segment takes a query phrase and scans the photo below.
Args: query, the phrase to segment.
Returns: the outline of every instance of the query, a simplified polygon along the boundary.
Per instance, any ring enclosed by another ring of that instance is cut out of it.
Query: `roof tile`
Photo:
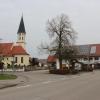
[[[28,55],[28,54],[24,49],[22,46],[13,46],[13,43],[0,43],[0,55],[7,56],[20,55]]]

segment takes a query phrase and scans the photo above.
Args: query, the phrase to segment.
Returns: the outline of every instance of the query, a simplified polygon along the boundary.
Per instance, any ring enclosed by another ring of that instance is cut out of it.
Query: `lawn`
[[[9,80],[16,79],[18,77],[16,75],[8,74],[0,74],[0,80]]]

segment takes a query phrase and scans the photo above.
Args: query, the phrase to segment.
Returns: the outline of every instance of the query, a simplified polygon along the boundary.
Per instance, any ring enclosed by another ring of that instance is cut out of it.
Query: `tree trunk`
[[[62,59],[63,58],[59,57],[59,62],[60,70],[64,69],[62,67]]]
[[[61,39],[62,32],[60,30],[59,41],[59,62],[60,70],[62,70],[62,37]]]

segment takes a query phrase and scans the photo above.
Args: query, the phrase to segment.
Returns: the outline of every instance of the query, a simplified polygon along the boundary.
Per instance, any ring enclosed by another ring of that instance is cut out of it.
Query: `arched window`
[[[21,63],[23,63],[23,57],[21,57]]]
[[[23,36],[22,39],[23,41]]]
[[[19,35],[19,40],[21,40],[21,37]]]

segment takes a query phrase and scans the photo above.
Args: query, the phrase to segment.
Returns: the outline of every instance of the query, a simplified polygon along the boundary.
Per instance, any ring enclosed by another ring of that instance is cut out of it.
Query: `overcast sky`
[[[40,56],[37,51],[37,47],[41,44],[41,42],[47,41],[46,42],[49,40],[48,35],[46,32],[46,24],[47,20],[52,18],[63,13],[69,16],[70,19],[72,23],[73,28],[77,31],[78,35],[77,42],[75,43],[80,44],[99,43],[100,43],[100,0],[0,0],[0,38],[2,38],[2,42],[8,41],[11,42],[16,42],[17,38],[17,34],[18,28],[22,14],[23,13],[24,20],[26,31],[26,35],[27,49],[30,54],[35,57],[40,57]],[[43,56],[45,55],[41,55],[41,57]]]

